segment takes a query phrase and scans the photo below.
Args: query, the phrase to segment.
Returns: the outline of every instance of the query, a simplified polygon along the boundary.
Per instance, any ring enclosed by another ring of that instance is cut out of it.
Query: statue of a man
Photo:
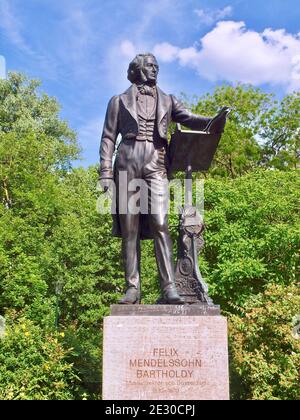
[[[123,187],[119,188],[126,174],[125,187],[134,179],[142,179],[149,188],[147,198],[148,206],[151,210],[146,214],[132,212],[128,209],[114,215],[114,236],[122,236],[122,247],[125,269],[125,274],[127,290],[124,296],[118,303],[125,304],[135,304],[140,302],[140,239],[154,239],[155,252],[160,279],[162,298],[166,304],[183,304],[184,302],[177,292],[175,285],[172,245],[168,227],[168,196],[165,192],[168,171],[167,138],[169,124],[173,121],[184,125],[193,130],[204,130],[212,119],[190,113],[173,95],[166,95],[157,85],[157,79],[159,68],[156,58],[151,54],[140,54],[130,63],[128,71],[128,78],[132,85],[125,93],[113,97],[109,103],[103,130],[100,152],[100,180],[103,188],[106,192],[114,179],[117,197],[117,210],[125,198],[128,202],[134,193]],[[113,167],[113,158],[117,138],[120,133],[122,138]],[[154,211],[152,207],[155,202]]]

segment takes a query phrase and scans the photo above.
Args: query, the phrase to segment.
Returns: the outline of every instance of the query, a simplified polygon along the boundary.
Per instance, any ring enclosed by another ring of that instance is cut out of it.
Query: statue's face
[[[144,64],[142,70],[143,74],[145,77],[147,82],[154,83],[156,83],[159,69],[158,63],[154,57],[149,56],[144,58]]]

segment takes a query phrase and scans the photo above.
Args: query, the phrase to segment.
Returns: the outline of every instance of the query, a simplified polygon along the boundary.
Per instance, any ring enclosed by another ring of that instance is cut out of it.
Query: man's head
[[[148,53],[146,54],[140,54],[136,56],[134,60],[130,63],[128,71],[128,80],[132,83],[143,83],[156,84],[159,68],[156,58],[153,54]]]

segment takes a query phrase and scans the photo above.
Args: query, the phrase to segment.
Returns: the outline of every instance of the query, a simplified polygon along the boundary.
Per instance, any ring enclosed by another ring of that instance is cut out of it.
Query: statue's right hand
[[[113,185],[114,182],[113,179],[109,178],[104,178],[106,179],[100,179],[100,184],[102,188],[104,193],[105,193],[109,190],[110,190],[112,185]]]

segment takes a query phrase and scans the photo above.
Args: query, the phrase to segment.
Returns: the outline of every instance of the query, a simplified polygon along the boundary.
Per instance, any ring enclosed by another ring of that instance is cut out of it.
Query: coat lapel
[[[165,116],[169,109],[169,96],[164,93],[158,86],[157,88],[158,97],[157,112],[157,121],[158,125],[159,125],[163,118]]]
[[[137,123],[138,125],[138,119],[137,108],[136,99],[138,91],[136,85],[133,84],[127,91],[121,95],[121,99],[125,107],[126,108]]]

